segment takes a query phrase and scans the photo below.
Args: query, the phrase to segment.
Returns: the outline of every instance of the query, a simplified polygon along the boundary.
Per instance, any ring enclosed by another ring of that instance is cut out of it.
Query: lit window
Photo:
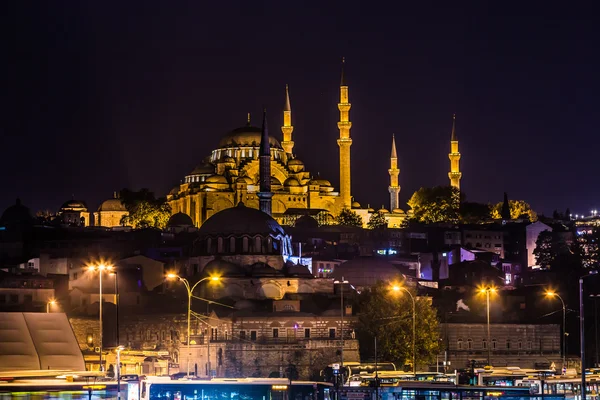
[[[505,284],[510,284],[512,281],[512,274],[510,273],[505,273]]]

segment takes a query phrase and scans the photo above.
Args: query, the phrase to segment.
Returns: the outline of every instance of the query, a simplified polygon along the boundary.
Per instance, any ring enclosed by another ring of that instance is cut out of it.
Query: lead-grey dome
[[[241,202],[235,207],[228,208],[217,213],[204,222],[199,230],[200,234],[216,236],[241,235],[252,235],[257,234],[266,235],[270,234],[277,235],[285,235],[285,232],[279,223],[269,215],[257,209],[247,207]]]
[[[194,224],[190,216],[184,213],[180,212],[179,213],[173,214],[170,218],[167,224],[168,227],[173,227],[180,226],[178,227],[187,226],[194,226]]]

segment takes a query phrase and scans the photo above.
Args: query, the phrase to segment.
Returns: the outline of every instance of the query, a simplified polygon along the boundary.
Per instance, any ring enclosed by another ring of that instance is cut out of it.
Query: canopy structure
[[[69,321],[64,313],[24,313],[12,312],[10,313],[0,313],[0,371],[35,370],[62,370],[85,371],[85,363],[79,346]]]

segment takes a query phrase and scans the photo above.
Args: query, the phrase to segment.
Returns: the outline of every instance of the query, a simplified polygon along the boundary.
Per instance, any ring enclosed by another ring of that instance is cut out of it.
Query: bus
[[[581,388],[581,377],[575,377],[555,376],[549,377],[529,376],[518,381],[516,386],[528,387],[531,394],[541,395],[543,390],[543,395],[563,395],[567,399],[573,399],[580,396]],[[600,387],[600,374],[586,374],[586,393],[590,396],[599,393]]]
[[[235,400],[249,399],[266,400],[332,400],[333,385],[329,383],[305,381],[292,381],[282,378],[214,378],[209,380],[197,379],[186,379],[172,380],[168,377],[148,377],[141,381],[140,400],[162,400],[166,399],[175,400],[191,399],[204,400],[218,400],[222,399]]]
[[[390,362],[372,363],[344,362],[343,367],[339,364],[331,364],[323,370],[321,372],[321,376],[325,382],[335,383],[338,382],[339,376],[342,374],[344,385],[358,386],[354,382],[356,382],[356,378],[353,382],[351,377],[363,375],[373,375],[377,372],[390,371],[397,371],[395,364]]]
[[[477,384],[481,386],[516,386],[519,381],[529,376],[541,376],[539,377],[553,376],[556,371],[548,370],[522,369],[519,367],[501,367],[499,368],[494,368],[476,369],[475,372],[477,376]]]

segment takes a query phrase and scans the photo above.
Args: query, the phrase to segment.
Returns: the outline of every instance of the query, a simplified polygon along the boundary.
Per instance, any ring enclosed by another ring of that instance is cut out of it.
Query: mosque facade
[[[310,172],[305,164],[294,152],[292,113],[289,91],[286,84],[281,141],[272,135],[268,136],[269,149],[267,154],[261,143],[261,127],[252,126],[249,115],[247,124],[224,135],[217,146],[205,160],[187,175],[166,197],[173,214],[182,213],[190,216],[195,227],[199,227],[214,214],[243,202],[245,206],[265,211],[283,225],[293,225],[298,218],[308,215],[317,220],[319,224],[328,224],[345,208],[352,209],[361,217],[365,227],[374,212],[383,212],[389,227],[401,227],[407,213],[400,209],[399,200],[400,191],[398,162],[395,139],[393,137],[389,171],[390,183],[388,190],[390,194],[389,210],[383,206],[378,210],[368,207],[364,208],[352,199],[350,148],[352,144],[351,131],[349,90],[342,65],[342,70],[338,108],[340,113],[338,128],[339,164],[340,186],[339,191],[334,188],[330,181]],[[458,146],[453,125],[450,157],[451,163],[450,181],[453,186],[457,186],[460,179]],[[270,188],[261,187],[260,164],[264,161],[269,159]],[[270,210],[263,209],[269,196]]]

